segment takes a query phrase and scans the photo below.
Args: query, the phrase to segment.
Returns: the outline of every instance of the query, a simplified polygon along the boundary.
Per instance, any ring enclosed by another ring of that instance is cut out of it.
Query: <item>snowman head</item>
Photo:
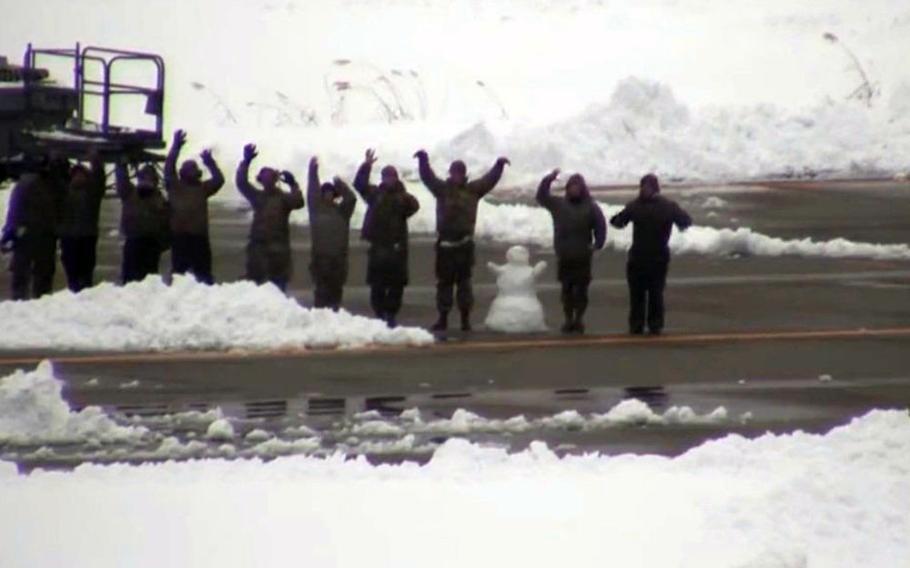
[[[508,264],[525,266],[529,264],[529,251],[523,246],[512,246],[507,251],[506,256]]]

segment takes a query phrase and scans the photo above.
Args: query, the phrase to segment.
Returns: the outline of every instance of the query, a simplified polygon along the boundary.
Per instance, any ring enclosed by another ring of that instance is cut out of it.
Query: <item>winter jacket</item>
[[[347,256],[349,247],[350,220],[357,203],[356,197],[350,187],[340,180],[334,184],[335,190],[341,197],[340,202],[328,201],[323,198],[316,164],[311,164],[308,176],[307,196],[309,204],[309,214],[312,250],[312,256],[322,256],[342,258]]]
[[[141,191],[130,181],[126,166],[118,163],[115,168],[116,190],[122,204],[120,227],[121,233],[128,239],[154,237],[167,242],[170,231],[170,212],[169,205],[163,194],[157,187],[145,189]]]
[[[71,181],[67,190],[63,195],[58,233],[60,237],[78,237],[97,236],[99,229],[99,216],[101,203],[105,192],[106,177],[103,163],[96,158],[91,164],[89,179],[84,183],[76,185],[75,181]]]
[[[554,225],[554,248],[558,258],[575,259],[587,257],[595,250],[603,248],[606,237],[606,223],[601,209],[591,198],[585,186],[581,199],[571,200],[564,197],[556,197],[551,194],[552,179],[548,177],[541,181],[536,196],[538,203],[551,213]]]
[[[633,241],[629,254],[629,260],[635,262],[669,262],[670,253],[668,244],[674,223],[681,231],[686,229],[692,225],[692,218],[677,203],[658,194],[642,191],[639,197],[627,204],[623,210],[611,218],[610,223],[617,228],[625,227],[629,223],[633,223]]]
[[[376,186],[369,183],[371,164],[364,162],[355,176],[354,187],[366,202],[368,206],[362,230],[362,239],[379,246],[396,246],[407,249],[408,243],[408,226],[407,219],[419,211],[419,204],[414,196],[408,193],[400,180],[390,186],[383,184]]]
[[[421,180],[436,199],[436,222],[438,237],[443,241],[456,242],[474,236],[479,201],[495,187],[503,173],[504,163],[499,161],[482,178],[457,185],[450,180],[443,181],[436,176],[426,156],[422,154],[419,158],[419,172]]]
[[[290,239],[289,222],[289,217],[292,210],[304,208],[305,203],[304,197],[300,187],[296,182],[291,185],[290,192],[285,192],[276,187],[266,190],[260,190],[251,185],[248,179],[249,162],[241,161],[236,174],[236,184],[238,189],[251,205],[254,213],[249,236],[251,242],[289,243]]]

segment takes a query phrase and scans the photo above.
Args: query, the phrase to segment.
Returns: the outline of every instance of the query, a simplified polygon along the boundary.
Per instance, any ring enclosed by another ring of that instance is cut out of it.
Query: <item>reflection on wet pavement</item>
[[[407,393],[369,397],[329,397],[313,395],[287,399],[223,400],[121,404],[102,408],[121,425],[144,429],[144,433],[128,443],[103,444],[89,438],[83,443],[36,447],[0,447],[0,458],[15,461],[26,467],[69,467],[83,462],[142,461],[206,458],[272,458],[293,454],[324,456],[335,454],[364,455],[377,460],[427,460],[437,446],[454,436],[512,451],[522,450],[533,440],[545,440],[558,453],[649,451],[658,439],[683,438],[675,447],[657,446],[656,451],[682,451],[694,444],[732,432],[760,432],[768,425],[824,423],[841,418],[846,409],[823,404],[819,388],[849,389],[903,387],[907,381],[890,379],[857,384],[811,381],[786,383],[791,393],[782,403],[780,383],[756,380],[727,385],[682,385],[671,389],[661,385],[591,388],[565,386],[557,389],[497,390]],[[210,429],[214,421],[226,419],[234,430],[230,437],[213,436]]]

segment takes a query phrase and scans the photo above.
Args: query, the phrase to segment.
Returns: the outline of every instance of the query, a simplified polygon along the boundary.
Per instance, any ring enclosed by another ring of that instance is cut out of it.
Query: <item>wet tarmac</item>
[[[626,298],[622,253],[608,251],[597,257],[586,341],[562,340],[556,333],[508,339],[481,331],[468,336],[454,332],[443,345],[429,349],[303,354],[140,356],[7,352],[0,355],[0,374],[45,357],[58,358],[57,374],[67,381],[66,396],[74,406],[100,405],[124,423],[146,424],[153,435],[143,445],[118,448],[0,448],[0,452],[26,465],[66,466],[85,461],[165,459],[153,451],[169,435],[185,446],[197,442],[183,457],[274,457],[282,453],[365,454],[376,460],[426,459],[445,438],[459,436],[516,451],[539,439],[562,453],[635,451],[674,455],[710,439],[731,433],[757,437],[765,432],[822,431],[875,408],[908,408],[910,397],[910,262],[808,258],[676,256],[671,269],[667,336],[657,340],[624,341]],[[881,243],[910,243],[910,184],[784,184],[775,189],[733,188],[686,188],[676,196],[693,211],[697,224],[729,227],[746,226],[775,237],[829,239],[839,237]],[[595,426],[545,420],[571,410],[593,421],[629,397],[644,401],[661,418],[673,407],[688,407],[700,418],[723,406],[723,420],[639,422]],[[228,281],[241,277],[246,220],[241,212],[219,208],[212,217],[216,275]],[[432,239],[418,235],[412,249],[412,279],[401,320],[406,325],[428,325],[434,317],[432,274],[419,268],[432,266]],[[175,428],[173,421],[155,422],[155,417],[217,408],[239,425],[233,454],[227,455],[223,442],[205,440],[203,424]],[[363,283],[364,247],[354,240],[346,300],[351,311],[367,313],[367,291]],[[309,301],[306,230],[294,229],[297,268],[292,291],[304,304]],[[452,419],[460,408],[484,418],[487,425],[465,430],[426,429],[425,424]],[[115,279],[118,257],[116,237],[102,239],[100,277]],[[477,270],[478,322],[495,294],[491,276]],[[540,291],[552,327],[559,324],[558,288],[550,281]],[[478,265],[503,258],[506,245],[483,242],[478,245]],[[286,445],[253,452],[264,441],[261,432],[248,441],[240,436],[256,428]],[[604,190],[597,198],[618,204],[630,196],[624,190]],[[116,226],[116,204],[106,202],[103,223],[108,230]],[[356,426],[365,422],[383,422],[371,432]],[[418,408],[423,426],[414,426],[412,408]],[[503,424],[524,415],[526,427]],[[552,262],[551,253],[539,248],[534,254]],[[6,274],[0,277],[0,290],[9,288]],[[861,331],[892,330],[878,336]]]

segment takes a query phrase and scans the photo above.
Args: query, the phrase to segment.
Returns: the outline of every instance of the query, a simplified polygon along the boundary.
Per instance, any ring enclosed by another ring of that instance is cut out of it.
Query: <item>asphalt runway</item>
[[[468,336],[455,331],[432,348],[260,354],[138,354],[1,352],[0,374],[45,358],[57,359],[57,373],[67,381],[67,396],[74,405],[96,404],[123,411],[224,407],[254,408],[263,403],[306,411],[329,403],[338,418],[377,408],[391,416],[414,405],[445,418],[460,407],[490,418],[551,415],[566,410],[605,412],[623,398],[644,398],[656,411],[685,404],[702,413],[724,405],[731,417],[720,424],[633,427],[591,432],[551,431],[533,434],[563,451],[646,451],[674,455],[705,440],[728,433],[758,435],[766,431],[824,430],[874,408],[910,407],[910,262],[792,257],[726,257],[681,254],[673,259],[667,293],[668,321],[664,338],[625,337],[627,300],[623,253],[605,250],[596,259],[586,338],[564,338],[554,332],[526,337],[505,337],[480,330]],[[910,243],[910,185],[893,182],[819,182],[705,188],[689,187],[666,191],[689,209],[698,225],[746,227],[777,238],[851,239],[879,243]],[[435,318],[432,237],[419,234],[412,239],[411,277],[400,322],[405,325],[429,325]],[[227,282],[242,277],[247,217],[233,208],[213,207],[212,235],[217,279]],[[480,323],[495,293],[494,278],[482,268],[488,260],[501,262],[507,245],[480,241],[477,260],[475,325]],[[364,284],[365,248],[352,233],[351,273],[344,301],[351,311],[368,314],[368,294]],[[307,230],[293,229],[296,269],[291,293],[306,305],[310,300]],[[550,268],[539,291],[552,330],[560,325],[559,291]],[[101,242],[99,278],[116,279],[119,241],[110,235]],[[484,436],[477,439],[518,449],[529,442],[532,435]],[[619,204],[633,195],[620,187],[597,190],[597,199]],[[105,203],[102,224],[107,232],[116,227],[119,206],[110,200]],[[555,264],[551,252],[534,247],[532,255]],[[8,274],[0,275],[0,290],[7,294]],[[722,198],[722,205],[708,201],[711,195]]]

